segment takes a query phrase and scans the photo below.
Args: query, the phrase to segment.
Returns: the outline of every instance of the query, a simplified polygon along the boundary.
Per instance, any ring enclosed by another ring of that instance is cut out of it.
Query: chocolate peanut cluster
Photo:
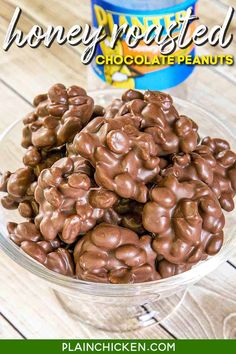
[[[35,97],[33,103],[35,110],[26,116],[23,120],[24,126],[23,132],[22,147],[27,148],[33,146],[36,148],[35,153],[41,149],[45,148],[49,149],[55,147],[61,146],[69,141],[71,141],[77,132],[81,130],[91,118],[93,113],[94,105],[93,99],[89,97],[84,89],[78,86],[71,86],[68,88],[61,84],[54,84],[49,90],[47,94],[41,94]],[[26,162],[29,159],[25,158]]]
[[[51,166],[55,162],[64,156],[65,156],[65,148],[61,148],[56,150],[45,153],[42,153],[42,157],[39,163],[33,167],[27,166],[18,169],[12,173],[8,171],[1,175],[0,176],[0,192],[6,192],[5,196],[1,198],[1,202],[4,208],[9,209],[18,209],[21,216],[26,218],[30,218],[37,215],[38,211],[38,206],[35,200],[34,196],[34,192],[37,184],[37,180],[39,175],[42,170]]]
[[[155,235],[152,245],[153,249],[161,256],[168,261],[175,264],[195,264],[209,255],[214,255],[219,252],[223,242],[223,228],[225,223],[225,219],[221,208],[216,196],[205,183],[195,180],[184,182],[179,182],[177,178],[173,176],[168,176],[161,181],[158,185],[151,189],[150,194],[150,200],[145,205],[143,211],[143,224],[145,229]]]
[[[156,145],[158,156],[168,155],[173,153],[182,152],[188,153],[192,151],[196,148],[198,140],[198,127],[196,123],[188,117],[178,114],[178,113],[173,105],[173,101],[170,95],[157,91],[147,91],[143,94],[133,90],[129,90],[123,94],[121,101],[114,101],[115,108],[113,111],[111,105],[105,113],[106,117],[110,112],[114,114],[114,117],[121,116],[125,116],[140,117],[140,129],[152,135]]]
[[[36,227],[33,222],[24,222],[19,224],[13,223],[8,223],[8,230],[11,240],[21,247],[22,250],[37,261],[42,264],[49,269],[61,274],[66,275],[73,276],[74,272],[74,263],[71,255],[69,251],[63,247],[62,241],[58,238],[51,241],[46,241],[42,236],[39,231]]]
[[[230,145],[224,140],[207,137],[202,140],[201,144],[194,151],[189,154],[175,154],[172,158],[172,164],[167,169],[163,171],[163,175],[173,175],[177,177],[179,181],[198,180],[205,182],[213,191],[216,195],[222,208],[227,211],[232,211],[234,208],[234,198],[236,191],[236,154],[230,150]]]
[[[64,156],[60,156],[61,150],[65,149],[65,144],[73,140],[74,136],[87,124],[89,120],[103,112],[103,108],[99,106],[94,106],[94,101],[86,92],[83,88],[75,85],[67,88],[61,84],[55,84],[49,89],[47,94],[41,94],[35,97],[33,101],[34,111],[28,114],[23,120],[24,128],[23,128],[21,145],[26,149],[23,159],[24,165],[34,168],[38,173],[44,168],[50,167],[56,160]],[[52,160],[50,163],[45,162]],[[65,152],[62,154],[65,156]]]
[[[90,122],[75,138],[72,147],[73,153],[78,154],[89,160],[95,169],[94,177],[97,183],[107,189],[116,192],[120,197],[133,199],[144,204],[147,200],[148,189],[146,184],[154,179],[160,170],[159,164],[160,160],[157,154],[157,149],[152,135],[139,130],[140,122],[139,117],[124,116],[120,116],[115,118],[104,118],[99,117]]]
[[[97,221],[102,220],[106,211],[110,209],[114,205],[117,200],[116,194],[110,191],[95,185],[93,179],[90,177],[91,173],[89,166],[83,158],[79,157],[73,158],[66,157],[57,161],[51,168],[43,170],[39,177],[35,193],[35,199],[39,206],[39,212],[35,219],[35,223],[42,234],[45,240],[50,241],[56,239],[59,234],[61,240],[68,244],[75,242],[79,235],[84,234],[94,227]]]
[[[122,283],[144,282],[159,279],[161,278],[155,267],[156,254],[152,249],[151,244],[152,238],[148,234],[140,237],[134,232],[126,228],[115,225],[101,223],[83,237],[77,244],[74,251],[74,257],[76,265],[76,273],[77,277],[84,280],[101,282]]]
[[[23,158],[24,166],[14,172],[7,172],[1,175],[0,186],[2,206],[8,209],[18,208],[19,213],[26,221],[8,223],[9,238],[23,251],[42,265],[55,272],[87,281],[117,284],[147,282],[169,277],[185,272],[201,261],[218,253],[223,245],[225,220],[223,210],[229,212],[234,209],[234,197],[236,193],[236,155],[224,139],[206,137],[201,140],[196,123],[191,118],[178,114],[170,95],[157,91],[140,92],[133,90],[126,91],[121,98],[116,98],[106,108],[96,105],[91,97],[79,86],[66,87],[59,83],[50,88],[47,94],[37,96],[33,103],[35,108],[24,120],[22,146],[27,149]]]

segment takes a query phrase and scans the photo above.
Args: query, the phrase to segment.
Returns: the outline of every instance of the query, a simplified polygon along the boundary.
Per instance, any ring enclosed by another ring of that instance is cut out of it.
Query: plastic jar
[[[123,39],[119,40],[113,50],[109,45],[109,38],[114,24],[120,25],[124,23],[131,25],[137,25],[144,31],[151,25],[164,26],[165,30],[169,26],[171,22],[176,21],[185,15],[186,10],[190,7],[195,14],[197,0],[131,0],[127,1],[121,0],[91,0],[92,10],[92,19],[94,27],[104,26],[107,34],[107,40],[102,41],[97,47],[95,57],[92,63],[93,72],[104,82],[109,85],[120,88],[154,89],[163,90],[176,86],[181,83],[192,73],[194,66],[185,64],[163,65],[138,65],[134,63],[130,65],[123,64],[119,65],[104,64],[100,65],[95,62],[98,55],[106,56],[144,56],[152,60],[154,56],[159,56],[159,47],[155,42],[148,46],[141,42],[136,48],[129,48]],[[177,49],[172,55],[190,55],[194,58],[195,52],[194,44],[185,49]],[[194,20],[189,27],[188,36],[190,36],[196,26]],[[101,87],[101,80],[100,85],[95,83],[95,88]],[[179,32],[180,28],[179,26],[175,33]]]

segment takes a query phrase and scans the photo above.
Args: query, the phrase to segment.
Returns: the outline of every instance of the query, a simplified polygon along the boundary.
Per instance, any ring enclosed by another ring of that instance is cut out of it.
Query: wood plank
[[[84,27],[87,22],[85,18],[83,18],[84,10],[84,6],[87,10],[87,6],[82,5],[81,12],[77,18],[72,11],[67,10],[68,6],[66,6],[61,3],[59,7],[55,0],[49,3],[47,1],[43,6],[43,3],[38,3],[37,6],[33,6],[26,1],[25,7],[22,7],[21,2],[12,2],[8,0],[2,0],[3,4],[1,11],[1,22],[0,27],[4,34],[4,36],[16,7],[19,6],[22,10],[20,18],[16,27],[21,30],[24,34],[28,33],[32,26],[38,24],[44,29],[49,25],[57,26],[59,25],[64,26],[65,30],[65,34],[71,27],[73,23],[68,20],[67,16],[73,13],[74,24],[78,24],[83,27]],[[55,48],[57,55],[58,53],[58,48],[66,48],[59,57],[63,60],[63,56],[70,52],[78,52],[80,55],[83,50],[83,45],[75,46],[71,46],[64,44],[62,47],[55,43],[49,48],[53,53]],[[74,64],[78,65],[78,57],[76,54],[76,63],[72,60],[70,64],[73,69]],[[46,16],[45,21],[41,14],[45,14]]]
[[[236,123],[235,114],[235,92],[236,86],[225,78],[226,77],[222,76],[216,71],[210,70],[207,66],[201,67],[197,66],[192,74],[186,82],[176,88],[177,96],[190,101],[197,104],[201,106],[221,119],[230,124],[230,123],[235,124]]]
[[[47,91],[50,86],[58,82],[62,82],[68,85],[74,84],[76,82],[82,86],[86,86],[85,80],[86,70],[79,72],[81,70],[77,70],[77,74],[62,61],[60,60],[60,56],[53,55],[50,50],[42,47],[40,50],[35,50],[28,48],[23,49],[14,47],[8,52],[0,55],[0,61],[1,69],[0,78],[6,82],[14,89],[22,94],[28,101],[32,102],[33,97],[39,93]],[[1,32],[0,35],[0,39],[2,42],[3,37]]]
[[[70,317],[61,307],[51,290],[46,287],[44,283],[19,267],[3,255],[0,261],[0,266],[3,271],[0,276],[1,284],[4,284],[4,293],[0,292],[0,306],[3,312],[18,328],[22,329],[22,333],[30,338],[72,338],[76,337],[85,338],[105,338],[114,337],[113,334],[95,330],[80,324]],[[226,264],[217,271],[196,286],[191,290],[184,303],[182,312],[176,314],[163,324],[178,337],[191,338],[221,338],[223,334],[223,324],[225,320],[227,332],[233,336],[233,332],[235,305],[235,297],[230,294],[235,294],[235,269]],[[2,54],[0,60],[1,68],[0,77],[9,85],[23,96],[23,98],[31,101],[34,95],[48,88],[48,86],[57,81],[62,81],[69,84],[79,80],[86,82],[84,67],[79,66],[74,69],[78,57],[77,53],[68,48],[53,46],[50,50],[39,48],[37,50],[13,48],[7,53]],[[235,86],[226,74],[209,68],[203,67],[196,69],[191,78],[187,81],[187,85],[181,85],[181,90],[176,89],[180,96],[184,97],[204,106],[223,119],[230,120],[235,125]],[[2,83],[0,83],[2,106],[0,125],[0,131],[20,114],[24,115],[30,108],[29,104],[25,102]],[[154,338],[168,338],[167,332],[157,325],[138,332],[123,334],[123,338]],[[79,2],[72,0],[66,4],[61,1],[60,5],[66,6],[71,12]],[[24,25],[30,26],[33,22],[27,15],[24,19]],[[49,6],[40,2],[45,14],[48,10]],[[86,12],[89,6],[85,6],[85,10],[81,18],[86,22]],[[57,17],[54,12],[57,7],[51,8],[50,1],[51,17]],[[61,16],[66,19],[66,12],[60,11]],[[4,9],[8,11],[7,3],[5,2]],[[32,317],[35,321],[32,327]],[[33,4],[28,2],[29,7]],[[27,297],[27,304],[24,302]],[[34,4],[39,4],[38,0]]]
[[[0,78],[6,82],[14,89],[22,94],[27,100],[31,101],[36,94],[46,91],[54,82],[62,82],[67,85],[77,83],[86,85],[86,78],[85,78],[87,67],[83,71],[78,65],[77,74],[68,68],[66,62],[61,62],[51,51],[41,47],[35,51],[28,47],[23,49],[14,47],[4,55],[1,56],[0,63],[1,67]],[[211,70],[207,67],[197,67],[192,75],[186,82],[170,91],[172,93],[183,98],[197,103],[204,107],[224,120],[235,123],[235,85],[226,79],[218,73]],[[0,41],[3,35],[0,32]],[[90,84],[90,88],[95,86]]]
[[[50,24],[54,26],[61,25],[68,29],[72,26],[76,24],[83,26],[87,23],[91,23],[91,14],[90,1],[81,1],[71,0],[66,2],[62,0],[50,0],[50,4],[46,0],[38,1],[33,2],[29,0],[7,0],[9,1],[3,0],[16,7],[17,5],[23,10],[25,14],[29,14],[31,18],[38,21],[43,25],[48,25]]]
[[[2,63],[1,67],[0,78],[6,81],[16,90],[24,95],[29,101],[36,94],[45,90],[54,82],[64,82],[68,84],[79,82],[86,85],[86,74],[89,68],[83,67],[74,65],[78,58],[76,53],[65,46],[60,47],[56,46],[50,49],[40,47],[35,50],[28,47],[21,49],[14,46],[8,52],[1,56]],[[178,87],[174,88],[171,92],[181,97],[185,98],[202,105],[221,118],[235,123],[235,98],[235,85],[222,73],[214,69],[207,67],[197,67],[191,77],[183,84]],[[28,19],[23,15],[24,23],[33,24],[32,20]],[[90,79],[90,88],[96,88],[93,81]],[[0,34],[1,40],[4,34]],[[32,4],[38,4],[37,1]],[[7,6],[4,2],[4,8]],[[5,11],[9,11],[9,7]],[[63,56],[63,60],[59,59]],[[23,64],[27,61],[27,65]],[[73,66],[73,69],[69,66]]]
[[[15,6],[20,6],[26,15],[27,13],[35,22],[39,21],[42,25],[46,26],[50,24],[55,25],[61,24],[67,28],[69,28],[73,25],[78,23],[84,26],[85,23],[91,23],[91,12],[89,3],[83,2],[79,3],[75,1],[66,2],[60,1],[58,7],[58,1],[54,0],[50,2],[50,7],[47,1],[34,1],[33,3],[29,0],[8,0]],[[227,12],[227,6],[222,7],[221,3],[214,0],[202,0],[198,8],[198,12],[200,19],[199,24],[206,24],[210,30],[215,24],[221,24]],[[198,47],[197,50],[199,55],[205,55],[209,54],[213,55],[234,54],[236,51],[236,39],[234,38],[233,42],[226,51],[218,46],[216,48],[209,45],[204,45],[204,47]],[[225,73],[236,80],[236,69],[227,65],[221,66],[219,65],[214,68],[214,70]],[[232,22],[229,30],[232,34],[236,32],[236,23]],[[80,47],[76,47],[73,49],[80,51]],[[214,16],[211,15],[214,11]],[[233,3],[231,0],[231,7]]]
[[[222,25],[228,10],[228,6],[222,6],[222,4],[214,0],[200,0],[199,3],[199,24],[207,25],[210,30],[215,25]],[[207,44],[203,46],[197,48],[197,55],[224,55],[229,54],[234,55],[236,51],[236,40],[235,35],[231,44],[227,49],[223,49],[219,46],[214,47]],[[236,66],[234,65],[230,66],[226,65],[218,65],[210,67],[213,71],[219,72],[220,74],[224,75],[229,79],[236,83]],[[236,33],[236,21],[232,21],[230,26],[227,33]],[[214,16],[211,15],[214,13]],[[232,0],[231,3],[232,6]]]
[[[170,338],[164,330],[157,325],[138,331],[120,334],[116,333],[110,333],[102,331],[83,325],[67,314],[60,305],[52,290],[47,287],[43,281],[27,272],[17,265],[3,254],[1,254],[0,264],[2,271],[0,275],[0,281],[5,284],[0,297],[0,305],[2,313],[28,338],[130,338]],[[224,338],[223,329],[225,323],[227,332],[232,332],[231,323],[229,319],[236,311],[236,271],[231,267],[225,263],[220,268],[193,287],[190,291],[180,309],[162,324],[172,333],[179,338]]]
[[[1,251],[0,266],[1,270],[0,277],[0,282],[5,285],[1,288],[0,299],[0,309],[5,316],[28,338],[62,338],[60,339],[69,338],[131,338],[172,338],[166,331],[159,326],[152,327],[137,331],[119,334],[120,333],[112,333],[101,331],[91,327],[82,324],[71,317],[65,312],[54,293],[42,280],[34,276],[17,265],[4,254]]]
[[[235,7],[236,5],[236,1],[234,0],[217,0],[218,3],[222,6],[228,7],[231,6]]]
[[[236,254],[234,255],[232,257],[231,256],[229,260],[236,268]]]
[[[31,105],[25,101],[0,81],[0,89],[2,102],[4,102],[4,105],[3,103],[1,109],[0,130],[0,134],[12,123],[17,120],[21,117],[23,118],[26,113],[30,112],[32,109]]]
[[[0,313],[0,339],[21,339],[23,338],[22,335],[8,322]]]
[[[168,320],[163,322],[166,328],[170,329],[173,334],[179,338],[215,338],[219,339],[229,336],[229,333],[234,333],[236,339],[236,332],[234,332],[236,321],[231,320],[236,314],[236,270],[228,264],[224,263],[218,269],[195,285],[190,289],[183,304],[179,310],[172,316]]]
[[[80,69],[80,55],[66,46],[51,45],[53,46],[49,49],[42,46],[36,49],[33,49],[28,46],[24,48],[20,48],[13,46],[5,53],[1,47],[0,63],[1,67],[1,73],[0,77],[30,101],[35,95],[48,89],[53,84],[57,82],[63,82],[69,85],[78,82],[83,86],[86,85],[86,66],[83,71]],[[0,23],[0,41],[3,42],[7,24],[14,10],[14,6],[4,1],[1,7],[1,13],[2,15]],[[34,23],[25,16],[23,16],[19,26],[21,30],[28,30]]]

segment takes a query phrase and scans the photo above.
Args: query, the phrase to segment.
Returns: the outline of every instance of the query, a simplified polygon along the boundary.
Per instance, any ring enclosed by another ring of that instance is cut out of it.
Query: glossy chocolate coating
[[[212,189],[219,199],[219,201],[223,209],[227,211],[232,211],[235,207],[233,199],[236,193],[236,154],[232,151],[231,151],[229,143],[222,139],[214,139],[209,137],[203,138],[202,144],[209,147],[216,161],[216,164],[214,170],[214,176],[212,185]]]
[[[169,262],[165,259],[164,259],[159,262],[156,263],[156,268],[162,279],[163,278],[168,278],[172,276],[180,274],[190,269],[191,269],[192,265],[187,263],[183,264],[176,264]]]
[[[172,157],[173,164],[169,166],[163,173],[163,175],[173,175],[177,177],[179,181],[198,180],[205,182],[214,192],[218,198],[222,208],[228,211],[232,211],[234,208],[234,203],[233,199],[235,195],[236,189],[236,154],[230,150],[230,146],[226,141],[219,139],[212,139],[208,137],[203,139],[202,144],[197,147],[194,152],[187,154],[177,154]]]
[[[0,183],[0,191],[4,192],[7,194],[1,198],[1,202],[3,206],[7,209],[14,209],[18,208],[19,214],[25,218],[31,218],[38,214],[38,207],[37,203],[34,198],[34,191],[36,187],[37,183],[37,178],[41,171],[45,168],[49,168],[53,164],[59,159],[65,156],[66,151],[64,147],[49,151],[41,151],[40,158],[36,165],[30,164],[31,166],[26,166],[17,170],[13,173],[8,171],[1,176]]]
[[[92,98],[88,96],[84,89],[75,85],[67,88],[61,84],[55,84],[49,89],[47,94],[41,94],[35,97],[33,104],[34,104],[35,110],[23,119],[24,127],[22,137],[22,146],[27,149],[25,154],[23,160],[26,165],[33,166],[38,165],[42,158],[42,150],[49,150],[56,147],[59,147],[71,141],[77,132],[81,130],[93,116],[101,113],[102,109],[99,105],[94,111],[94,103]]]
[[[134,199],[140,202],[146,202],[148,190],[146,184],[154,178],[159,172],[159,164],[160,160],[157,156],[157,149],[152,135],[139,131],[140,121],[140,117],[123,116],[125,117],[107,118],[96,118],[92,121],[79,133],[75,137],[72,148],[75,154],[78,154],[89,160],[95,169],[94,177],[98,185],[115,192],[121,197],[126,198]]]
[[[37,242],[43,238],[33,222],[23,222],[18,224],[13,222],[9,222],[7,225],[8,232],[13,242],[20,246],[23,241],[26,241]]]
[[[110,108],[105,114],[107,117],[109,113],[115,116],[131,115],[134,117],[140,117],[141,121],[141,129],[147,133],[152,135],[157,146],[158,152],[158,156],[166,155],[179,152],[181,151],[187,153],[192,151],[196,148],[198,140],[197,125],[188,117],[179,115],[174,106],[173,105],[173,101],[170,95],[157,91],[147,91],[143,94],[134,90],[128,90],[123,95],[120,101],[114,101],[114,109]],[[122,101],[124,105],[120,105]],[[120,106],[119,110],[116,109]]]
[[[58,238],[54,240],[50,241],[45,241],[40,233],[32,222],[25,222],[20,224],[12,223],[8,223],[8,229],[10,237],[14,242],[20,246],[22,250],[37,261],[42,264],[49,269],[56,272],[64,275],[73,276],[74,272],[74,266],[73,259],[70,253],[66,249],[62,248],[62,242]]]
[[[42,149],[40,151],[36,148],[32,146],[27,149],[23,158],[23,162],[25,166],[27,166],[32,167],[36,176],[38,176],[43,169],[51,167],[55,162],[61,158],[66,156],[66,147],[64,144],[62,147],[56,148],[50,150]]]
[[[142,223],[142,215],[144,204],[136,202],[136,201],[128,199],[119,199],[117,203],[115,204],[113,208],[119,218],[117,224],[119,223],[120,225],[133,231],[140,235],[141,235],[147,232],[146,231],[143,226]]]
[[[39,213],[35,220],[36,224],[46,241],[54,240],[58,235],[66,243],[71,244],[77,239],[79,235],[83,234],[95,226],[96,222],[102,219],[106,211],[111,208],[117,200],[117,196],[112,192],[101,188],[95,185],[92,177],[90,177],[91,171],[90,167],[85,159],[78,157],[73,159],[68,157],[57,161],[50,169],[46,169],[42,171],[38,179],[38,183],[35,192],[35,199],[39,206]]]
[[[95,119],[93,118],[104,116],[105,112],[105,108],[99,105],[94,105],[93,111],[91,119]]]
[[[100,224],[78,241],[74,251],[74,257],[76,265],[76,276],[80,279],[89,281],[111,283],[115,284],[124,283],[134,283],[161,279],[155,268],[155,263],[156,255],[151,246],[151,237],[146,235],[139,238],[137,234],[130,230],[115,225],[105,224]]]
[[[32,193],[31,191],[35,181],[36,177],[32,168],[28,167],[24,167],[17,170],[13,173],[9,172],[9,171],[2,176],[0,184],[0,191],[1,191],[7,194],[1,198],[1,202],[4,208],[9,209],[16,209],[19,205],[21,203],[26,201],[30,201],[32,198]]]
[[[205,183],[198,181],[178,182],[177,178],[173,176],[167,176],[159,184],[150,191],[150,201],[145,204],[143,211],[143,228],[156,235],[152,244],[154,250],[168,261],[175,264],[194,264],[210,255],[218,254],[223,242],[223,229],[225,221],[221,208],[216,196]]]
[[[36,243],[31,241],[23,241],[21,245],[21,249],[37,261],[42,264],[47,268],[55,272],[59,273],[63,275],[72,276],[74,275],[74,265],[72,257],[70,253],[64,248],[59,247],[56,245],[60,242],[53,240],[55,241],[40,241]]]
[[[104,114],[105,118],[114,118],[116,116],[123,105],[125,103],[122,100],[117,98],[118,99],[114,99],[110,105],[105,108],[105,110]]]
[[[233,199],[236,193],[236,154],[231,151],[228,143],[221,139],[204,138],[199,144],[198,127],[191,119],[178,114],[169,95],[158,91],[141,93],[130,89],[105,108],[95,105],[84,89],[74,85],[67,89],[62,84],[56,84],[45,94],[37,96],[34,101],[35,111],[25,118],[22,145],[27,149],[23,158],[24,167],[12,173],[8,172],[0,176],[0,189],[5,195],[1,200],[3,206],[9,209],[18,208],[19,214],[29,220],[18,224],[8,222],[8,231],[11,239],[25,252],[47,268],[64,275],[74,276],[82,280],[115,284],[145,282],[173,276],[186,271],[200,261],[219,252],[223,243],[224,216],[221,207],[230,212],[234,207]]]

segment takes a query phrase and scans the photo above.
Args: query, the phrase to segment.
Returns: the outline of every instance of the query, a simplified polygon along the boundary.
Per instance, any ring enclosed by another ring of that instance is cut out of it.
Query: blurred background
[[[81,65],[80,56],[84,49],[82,45],[73,47],[67,44],[61,46],[54,42],[50,49],[41,45],[36,49],[32,49],[27,45],[23,48],[18,48],[14,43],[7,53],[1,49],[0,62],[1,67],[0,76],[3,85],[7,85],[22,95],[27,101],[32,102],[32,98],[40,92],[45,92],[54,82],[62,82],[66,85],[77,83],[91,90],[103,87],[104,83],[93,74],[90,66]],[[49,25],[61,25],[65,27],[66,33],[74,24],[84,25],[92,22],[90,0],[70,0],[66,1],[60,0],[41,1],[19,0],[0,0],[1,19],[0,24],[0,43],[2,43],[16,6],[21,7],[22,13],[17,28],[27,33],[35,23],[45,28]],[[185,81],[171,90],[176,95],[202,105],[214,113],[219,114],[222,119],[234,119],[233,101],[234,95],[234,86],[236,79],[236,73],[235,66],[224,66],[196,66],[191,76]],[[199,0],[197,4],[197,13],[201,19],[197,23],[205,24],[211,28],[217,24],[222,24],[229,6],[236,6],[236,0]],[[228,49],[222,50],[218,47],[205,46],[197,48],[197,54],[234,54],[236,50],[236,37]],[[229,29],[232,33],[236,32],[235,18]],[[131,1],[118,1],[119,5],[127,4]],[[181,2],[170,0],[173,2]]]

